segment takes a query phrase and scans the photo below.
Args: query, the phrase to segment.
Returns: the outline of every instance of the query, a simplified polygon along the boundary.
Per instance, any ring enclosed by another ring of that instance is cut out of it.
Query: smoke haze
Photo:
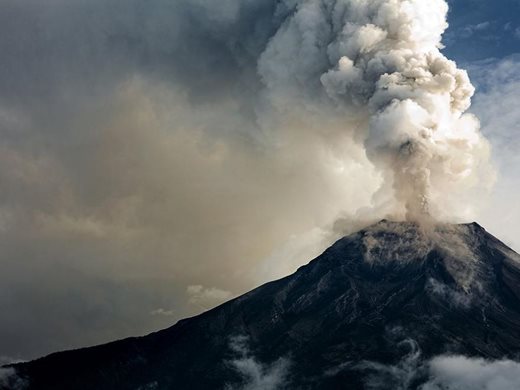
[[[265,0],[87,1],[6,1],[0,5],[0,92],[0,246],[0,310],[7,314],[0,324],[0,354],[26,358],[64,348],[97,343],[162,327],[238,294],[263,281],[286,274],[321,250],[338,236],[379,218],[458,220],[473,219],[493,181],[488,142],[481,135],[477,118],[467,112],[474,89],[465,73],[439,51],[448,8],[444,1]]]

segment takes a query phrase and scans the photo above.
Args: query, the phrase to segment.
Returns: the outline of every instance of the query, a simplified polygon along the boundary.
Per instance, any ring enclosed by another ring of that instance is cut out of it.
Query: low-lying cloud
[[[446,354],[436,356],[432,358],[425,358],[419,345],[415,340],[408,338],[396,343],[395,349],[404,351],[402,358],[393,364],[387,364],[375,361],[348,361],[332,368],[323,374],[329,377],[338,375],[343,371],[353,371],[361,378],[366,389],[373,390],[384,390],[388,389],[397,390],[511,390],[520,388],[520,363],[509,359],[494,360],[460,355]],[[402,333],[402,329],[394,329],[394,336]]]
[[[270,364],[263,364],[256,359],[249,348],[249,340],[247,336],[234,336],[230,342],[230,349],[237,356],[228,362],[229,366],[233,368],[242,378],[242,382],[239,386],[231,385],[226,386],[226,390],[274,390],[287,388],[288,384],[288,377],[290,370],[290,361],[285,358],[281,358]]]
[[[442,356],[433,359],[429,362],[430,380],[420,388],[423,390],[441,390],[445,389],[458,390],[510,390],[520,388],[520,363],[509,360],[500,360],[496,361],[481,359],[470,358],[462,356]]]
[[[190,303],[204,310],[215,306],[228,300],[232,298],[233,296],[231,292],[219,289],[215,287],[207,288],[201,285],[191,285],[187,287],[187,291],[189,298],[189,303]]]
[[[11,390],[25,390],[28,386],[27,382],[21,378],[17,375],[14,369],[10,368],[2,368],[0,365],[0,389]]]

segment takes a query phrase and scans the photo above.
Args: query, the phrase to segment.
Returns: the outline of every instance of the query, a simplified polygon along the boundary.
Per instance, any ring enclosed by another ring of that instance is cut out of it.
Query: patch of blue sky
[[[444,53],[462,65],[490,58],[501,59],[520,52],[520,0],[448,0],[450,8],[448,19],[450,25],[444,36],[443,42],[445,46]]]

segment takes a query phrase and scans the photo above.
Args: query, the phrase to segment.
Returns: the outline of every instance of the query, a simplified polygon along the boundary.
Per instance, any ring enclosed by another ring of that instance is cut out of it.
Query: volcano
[[[339,240],[318,257],[289,276],[266,284],[200,315],[180,321],[170,328],[142,337],[130,338],[94,347],[57,353],[31,362],[16,364],[9,367],[13,374],[0,388],[59,389],[411,389],[421,388],[429,375],[424,362],[442,355],[462,355],[474,358],[497,359],[517,359],[520,355],[520,256],[477,224],[421,226],[408,222],[393,222],[384,220]]]

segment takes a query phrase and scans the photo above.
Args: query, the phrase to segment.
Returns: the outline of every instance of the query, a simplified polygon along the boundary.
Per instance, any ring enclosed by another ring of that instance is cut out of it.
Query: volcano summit
[[[476,364],[481,373],[495,365],[501,370],[519,370],[514,360],[520,357],[520,256],[475,223],[459,225],[440,225],[427,229],[408,222],[383,221],[339,240],[321,255],[289,276],[267,284],[198,316],[182,320],[170,328],[139,338],[131,338],[95,347],[58,353],[27,363],[17,364],[3,370],[10,373],[0,384],[0,388],[59,389],[415,389],[459,389],[444,371],[460,364]]]

